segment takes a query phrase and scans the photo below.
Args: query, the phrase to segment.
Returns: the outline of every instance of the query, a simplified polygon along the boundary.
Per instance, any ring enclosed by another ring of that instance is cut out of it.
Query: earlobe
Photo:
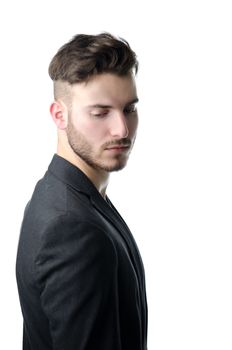
[[[67,116],[68,114],[66,106],[65,106],[58,101],[55,101],[51,104],[50,109],[50,113],[52,117],[54,122],[56,125],[58,129],[63,130],[67,127]]]

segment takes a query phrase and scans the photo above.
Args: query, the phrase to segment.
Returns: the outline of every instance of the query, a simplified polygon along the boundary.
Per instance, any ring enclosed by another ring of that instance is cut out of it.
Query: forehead
[[[75,84],[72,87],[72,93],[73,101],[83,106],[98,104],[122,105],[127,103],[137,98],[137,95],[135,79],[132,74],[124,76],[119,76],[112,74],[107,73],[107,74],[96,75],[87,82]]]

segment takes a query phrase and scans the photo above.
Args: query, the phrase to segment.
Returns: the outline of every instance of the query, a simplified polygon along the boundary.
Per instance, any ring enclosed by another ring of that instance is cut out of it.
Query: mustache
[[[105,143],[103,146],[105,148],[113,146],[121,146],[130,147],[132,143],[130,139],[121,139],[117,140],[111,141]]]

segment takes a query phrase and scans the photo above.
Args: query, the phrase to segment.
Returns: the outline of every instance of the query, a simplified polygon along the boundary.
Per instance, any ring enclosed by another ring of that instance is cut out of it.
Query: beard
[[[110,158],[106,156],[104,158],[105,149],[110,146],[117,145],[122,145],[127,146],[131,148],[132,142],[128,138],[110,141],[102,145],[99,151],[94,150],[94,147],[80,131],[77,131],[70,118],[69,117],[69,122],[66,130],[68,142],[74,153],[78,156],[87,164],[91,167],[96,170],[100,170],[108,172],[119,171],[125,167],[129,156],[129,151],[120,153],[114,155]]]

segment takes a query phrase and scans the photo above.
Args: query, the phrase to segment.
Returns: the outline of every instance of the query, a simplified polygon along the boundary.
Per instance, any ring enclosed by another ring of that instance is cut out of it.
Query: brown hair
[[[49,66],[49,75],[54,82],[59,81],[67,82],[71,84],[87,81],[91,76],[103,73],[113,73],[122,76],[134,71],[136,75],[138,68],[138,62],[135,54],[130,47],[127,41],[121,38],[117,38],[108,33],[103,33],[96,35],[92,35],[80,34],[73,37],[73,39],[61,47],[53,58]]]

